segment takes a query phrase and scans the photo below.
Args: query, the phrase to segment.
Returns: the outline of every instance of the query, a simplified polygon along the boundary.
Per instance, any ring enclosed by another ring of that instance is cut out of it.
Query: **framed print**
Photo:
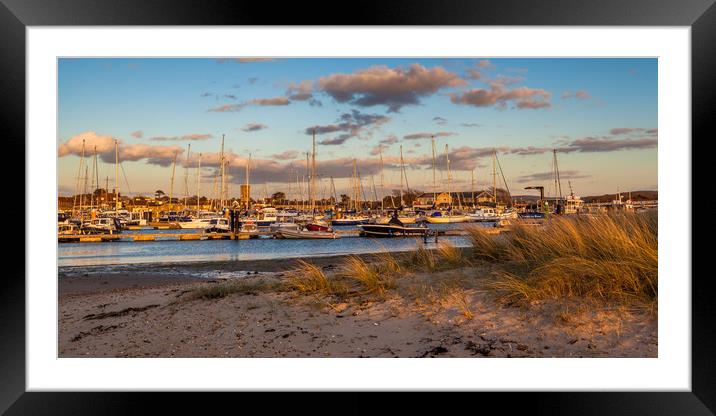
[[[269,10],[257,5],[128,2],[122,6],[80,1],[62,3],[4,1],[1,11],[7,109],[2,113],[10,150],[26,155],[10,172],[25,172],[25,207],[25,263],[14,262],[2,291],[3,371],[2,404],[9,414],[64,412],[130,411],[135,401],[133,391],[480,391],[480,400],[502,403],[506,394],[531,405],[524,410],[552,413],[711,414],[716,406],[709,278],[692,277],[692,192],[693,137],[706,135],[706,120],[713,105],[713,29],[716,11],[711,1],[666,4],[644,1],[582,5],[467,4],[391,3],[322,23],[306,10]]]

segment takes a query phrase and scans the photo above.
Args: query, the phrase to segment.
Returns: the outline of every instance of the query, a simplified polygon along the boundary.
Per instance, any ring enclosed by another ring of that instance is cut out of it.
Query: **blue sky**
[[[114,162],[114,149],[107,144],[118,138],[123,165],[132,193],[145,194],[168,187],[174,153],[178,158],[177,176],[183,175],[187,146],[191,142],[190,175],[195,175],[197,155],[202,152],[202,188],[209,190],[223,133],[233,182],[243,182],[243,167],[251,151],[254,184],[264,184],[270,191],[285,190],[293,171],[304,174],[306,153],[312,145],[307,129],[317,127],[317,167],[322,178],[334,177],[339,193],[347,186],[351,159],[356,158],[366,187],[372,174],[378,183],[377,145],[383,148],[386,188],[399,184],[397,157],[401,143],[411,187],[429,191],[432,185],[430,135],[437,135],[439,177],[444,181],[444,144],[449,144],[454,189],[468,189],[473,167],[479,184],[485,185],[491,171],[489,149],[496,148],[512,194],[526,193],[524,185],[547,184],[553,148],[557,148],[564,186],[569,179],[578,195],[657,188],[657,59],[462,59],[383,58],[337,59],[181,59],[59,59],[59,94],[58,169],[60,194],[71,194],[75,189],[81,140],[85,140],[88,155],[96,145],[104,160]],[[114,176],[114,167],[101,161],[99,177]]]

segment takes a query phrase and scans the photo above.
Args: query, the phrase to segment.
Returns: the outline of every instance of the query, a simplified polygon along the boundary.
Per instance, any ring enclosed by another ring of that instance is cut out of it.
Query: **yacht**
[[[398,215],[395,213],[386,224],[363,224],[359,225],[365,235],[371,237],[386,237],[409,236],[424,236],[430,233],[430,230],[424,222],[422,222],[418,225],[407,225],[400,220]]]
[[[85,222],[81,225],[80,230],[81,234],[116,234],[120,232],[121,226],[118,219],[107,217],[102,218],[96,218]]]
[[[426,217],[426,221],[433,224],[455,223],[459,223],[468,221],[469,217],[461,213],[454,211],[442,211],[436,210],[431,213]]]
[[[209,220],[208,226],[204,228],[204,233],[226,233],[231,230],[228,218],[213,218]]]

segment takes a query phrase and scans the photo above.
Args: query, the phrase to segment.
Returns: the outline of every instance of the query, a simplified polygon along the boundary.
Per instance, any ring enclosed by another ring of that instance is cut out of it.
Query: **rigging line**
[[[127,186],[128,192],[129,190],[128,195],[131,195],[132,193],[131,189],[129,185],[125,171],[123,165],[124,164],[120,162],[120,164],[119,164],[122,171],[125,182],[125,183]]]
[[[503,182],[507,191],[508,197],[508,201],[512,202],[511,201],[511,194],[505,178],[504,175],[499,159],[496,157],[496,153],[495,155],[495,159],[499,168],[501,176],[502,176]],[[495,193],[497,192],[495,189]]]

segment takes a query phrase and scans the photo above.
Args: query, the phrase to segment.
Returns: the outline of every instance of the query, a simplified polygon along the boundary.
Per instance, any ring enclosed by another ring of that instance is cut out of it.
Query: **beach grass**
[[[442,266],[459,266],[465,264],[468,260],[463,256],[463,252],[458,248],[448,241],[442,241],[438,243],[436,250],[438,257]]]
[[[491,243],[476,228],[470,229],[470,239],[473,243],[475,256],[481,259],[512,266],[497,270],[489,287],[499,292],[502,300],[527,303],[537,300],[577,297],[608,301],[655,303],[657,298],[658,256],[658,220],[656,212],[603,215],[592,217],[553,217],[541,227],[516,223],[504,236],[494,237]]]
[[[345,275],[361,284],[369,293],[376,292],[381,295],[385,294],[386,290],[393,286],[393,280],[390,274],[382,273],[379,266],[380,263],[370,264],[358,256],[349,256],[344,261],[343,268]]]
[[[455,284],[463,289],[479,287],[492,291],[498,299],[506,304],[528,305],[548,299],[559,300],[564,299],[585,300],[635,306],[655,311],[657,303],[658,251],[658,218],[656,212],[590,216],[552,217],[540,225],[526,224],[516,220],[508,231],[495,235],[478,226],[468,226],[464,228],[472,247],[459,248],[445,240],[434,246],[418,242],[411,252],[396,254],[386,250],[367,256],[347,256],[336,272],[327,273],[314,264],[299,259],[296,268],[288,273],[289,287],[300,292],[331,295],[346,299],[352,296],[373,293],[383,295],[395,286],[399,279],[429,275],[438,276],[437,272],[465,268],[472,280],[456,279]],[[472,315],[468,298],[464,296],[455,302],[468,320]],[[426,280],[428,285],[438,285],[440,278]]]
[[[331,284],[326,275],[321,268],[312,263],[299,259],[297,262],[297,267],[289,272],[287,281],[290,287],[303,293],[322,292],[330,292],[331,288]]]
[[[415,249],[409,253],[404,262],[407,269],[415,270],[435,271],[438,267],[438,260],[434,251],[429,249],[422,242],[418,242]]]

